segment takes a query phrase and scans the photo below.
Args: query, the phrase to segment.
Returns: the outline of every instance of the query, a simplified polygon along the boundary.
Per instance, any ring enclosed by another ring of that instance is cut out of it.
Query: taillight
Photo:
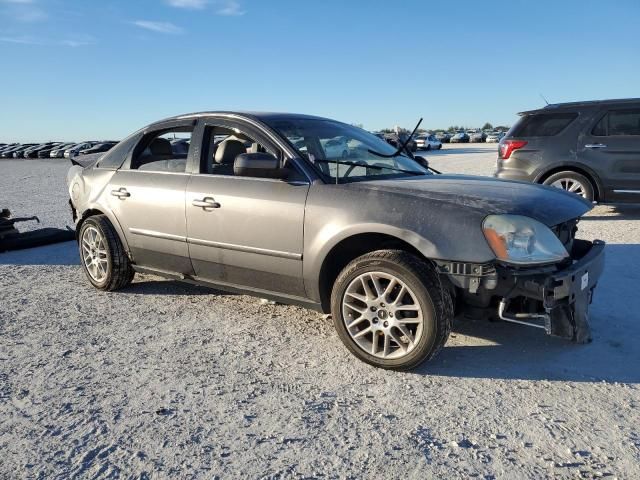
[[[511,154],[515,151],[527,145],[528,141],[518,140],[503,140],[500,144],[499,148],[500,150],[500,154],[501,158],[505,160],[510,158]]]

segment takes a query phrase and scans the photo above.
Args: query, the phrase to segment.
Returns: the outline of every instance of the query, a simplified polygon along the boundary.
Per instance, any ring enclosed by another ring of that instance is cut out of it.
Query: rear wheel
[[[122,288],[131,283],[135,274],[124,248],[115,230],[105,215],[96,215],[85,220],[81,227],[79,237],[79,248],[82,266],[89,281],[96,289],[111,291]]]
[[[439,352],[449,336],[453,314],[453,304],[449,291],[443,287],[438,276],[428,263],[412,254],[397,250],[381,250],[358,257],[345,267],[334,284],[331,306],[335,327],[343,343],[357,358],[377,367],[396,370],[408,370],[431,358]]]
[[[543,184],[553,186],[578,195],[589,201],[593,201],[595,197],[595,193],[593,185],[589,179],[583,175],[573,171],[563,171],[553,174],[544,180]]]

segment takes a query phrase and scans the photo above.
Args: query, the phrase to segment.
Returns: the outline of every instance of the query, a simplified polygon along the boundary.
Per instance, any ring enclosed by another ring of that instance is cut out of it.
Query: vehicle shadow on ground
[[[134,283],[118,291],[119,294],[130,295],[222,295],[227,296],[235,294],[214,289],[209,287],[197,285],[175,280],[168,280],[157,277],[149,278],[150,276],[144,275],[140,281],[134,280]]]
[[[606,246],[606,261],[605,270],[596,291],[590,314],[593,342],[586,345],[577,345],[563,339],[546,336],[541,330],[503,322],[475,321],[462,320],[455,323],[452,337],[438,357],[420,367],[415,373],[426,375],[440,375],[456,377],[590,382],[603,380],[613,382],[640,383],[640,264],[640,245],[612,244]]]
[[[80,261],[77,243],[73,241],[49,245],[22,250],[18,250],[2,253],[0,253],[0,265],[59,265],[63,266],[76,265],[80,265]]]
[[[584,221],[595,220],[640,220],[640,205],[636,204],[631,205],[603,205],[607,210],[608,215],[588,215],[584,217]],[[602,210],[597,210],[598,214]]]

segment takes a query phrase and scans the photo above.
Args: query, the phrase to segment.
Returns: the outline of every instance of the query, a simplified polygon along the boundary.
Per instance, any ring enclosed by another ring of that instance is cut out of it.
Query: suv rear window
[[[540,113],[536,114],[525,115],[514,129],[510,136],[519,137],[529,137],[552,136],[559,134],[563,130],[574,120],[578,117],[578,113]]]

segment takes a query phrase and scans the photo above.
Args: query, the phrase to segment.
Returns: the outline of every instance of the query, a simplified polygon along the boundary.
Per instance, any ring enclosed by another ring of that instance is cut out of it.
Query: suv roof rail
[[[619,104],[638,103],[640,102],[640,98],[627,98],[625,99],[613,99],[601,100],[581,101],[569,102],[550,104],[544,107],[544,109],[549,109],[569,107],[580,106],[584,105],[588,106],[590,105],[613,104]]]
[[[567,109],[585,106],[585,107],[603,105],[617,105],[640,104],[640,98],[627,98],[625,99],[612,99],[602,100],[580,101],[559,103],[549,104],[541,108],[523,111],[518,113],[519,116],[530,114],[540,113],[551,110],[560,109]]]

